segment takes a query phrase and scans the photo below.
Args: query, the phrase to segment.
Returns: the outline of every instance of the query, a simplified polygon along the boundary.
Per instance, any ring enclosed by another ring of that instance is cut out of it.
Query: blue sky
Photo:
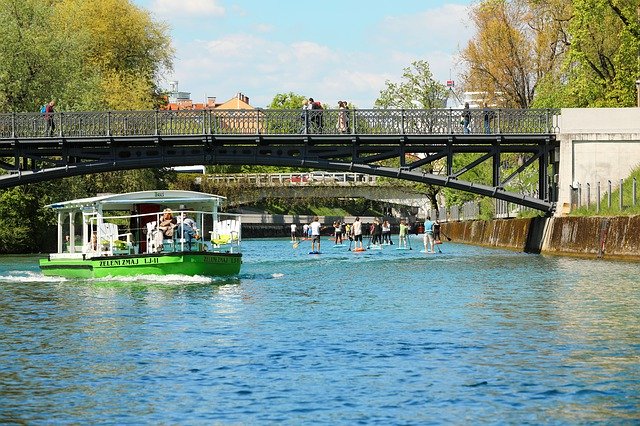
[[[305,0],[132,0],[134,4],[150,10],[155,19],[169,25],[176,54],[173,74],[167,76],[161,87],[169,88],[169,81],[177,80],[181,91],[191,92],[193,101],[201,102],[208,96],[216,96],[219,101],[226,101],[240,91],[249,97],[252,105],[262,107],[268,105],[277,93],[294,92],[335,106],[338,100],[346,100],[361,108],[371,108],[386,80],[400,81],[403,69],[416,60],[427,60],[437,80],[456,79],[460,68],[458,54],[472,35],[472,28],[468,17],[471,0]]]

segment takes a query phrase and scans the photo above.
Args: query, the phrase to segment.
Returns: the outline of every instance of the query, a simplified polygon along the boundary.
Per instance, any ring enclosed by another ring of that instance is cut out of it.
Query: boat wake
[[[115,284],[130,285],[147,284],[152,285],[175,286],[210,284],[218,283],[225,284],[239,281],[237,277],[233,277],[217,276],[213,277],[196,275],[192,276],[175,274],[173,275],[142,275],[122,277],[109,277],[90,279],[85,281],[98,284]]]
[[[40,283],[45,282],[50,282],[54,283],[67,281],[67,279],[62,277],[46,276],[39,272],[27,271],[21,271],[17,270],[15,271],[6,271],[6,273],[0,276],[0,283],[5,282],[13,282],[11,283],[20,282],[28,283],[31,282],[36,282]]]

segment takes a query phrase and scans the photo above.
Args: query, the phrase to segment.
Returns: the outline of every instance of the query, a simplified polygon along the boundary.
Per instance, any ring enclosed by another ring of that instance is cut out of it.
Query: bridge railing
[[[248,184],[258,186],[289,185],[321,184],[334,185],[375,185],[377,181],[377,176],[360,173],[336,172],[337,173],[319,171],[317,172],[291,173],[264,173],[242,174],[229,174],[208,176],[207,179],[212,182],[218,184]]]
[[[276,110],[254,109],[250,110],[111,111],[97,112],[59,112],[53,114],[55,128],[53,137],[103,137],[201,135],[206,134],[271,135],[320,134],[332,135],[347,134],[387,135],[463,134],[462,109],[416,109]],[[487,111],[472,108],[469,131],[476,134],[511,134],[556,133],[558,109],[492,109],[486,126],[485,120]],[[29,138],[45,138],[46,122],[42,113],[0,113],[0,139]]]

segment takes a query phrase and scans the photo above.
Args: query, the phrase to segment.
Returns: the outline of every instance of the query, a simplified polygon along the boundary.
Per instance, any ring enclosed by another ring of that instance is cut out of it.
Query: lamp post
[[[640,80],[639,78],[636,82],[637,98],[637,106],[640,107]]]

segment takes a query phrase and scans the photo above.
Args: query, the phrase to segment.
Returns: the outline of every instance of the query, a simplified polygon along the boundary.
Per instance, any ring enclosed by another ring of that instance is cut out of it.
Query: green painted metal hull
[[[124,255],[99,257],[84,259],[40,259],[40,268],[45,276],[57,276],[82,279],[93,278],[151,275],[171,275],[175,274],[193,276],[222,276],[235,275],[239,273],[242,261],[240,253],[190,252],[182,252],[178,253],[167,253],[136,255]]]

